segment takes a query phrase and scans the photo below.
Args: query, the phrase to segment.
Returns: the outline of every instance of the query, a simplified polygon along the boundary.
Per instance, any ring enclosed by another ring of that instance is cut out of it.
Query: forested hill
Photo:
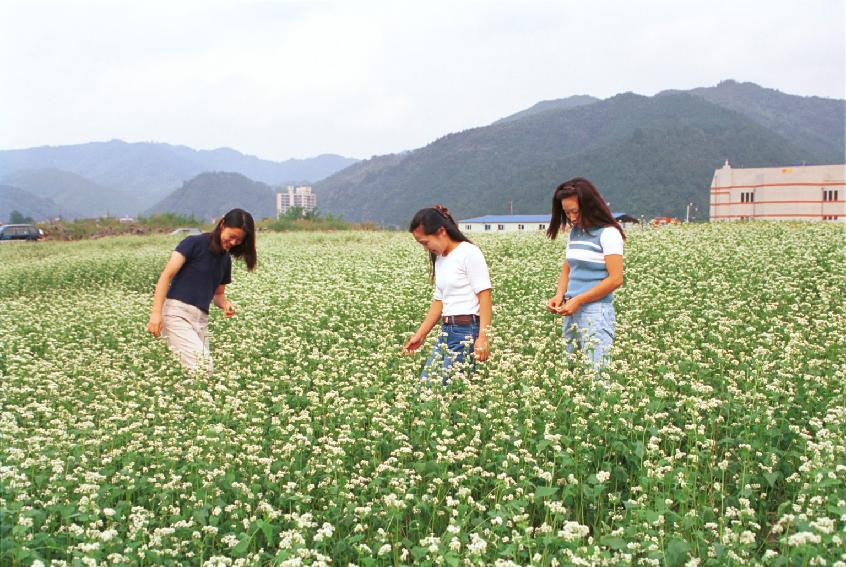
[[[844,158],[843,118],[845,101],[789,95],[747,83],[725,82],[715,87],[687,92],[666,92],[650,97],[626,93],[600,101],[580,100],[576,106],[548,104],[550,109],[520,113],[486,126],[444,136],[425,147],[405,153],[376,157],[353,165],[315,185],[321,210],[353,220],[368,220],[403,226],[418,208],[444,202],[459,217],[508,212],[511,206],[516,214],[549,211],[552,190],[561,180],[580,175],[593,180],[614,209],[637,215],[683,215],[687,202],[693,202],[701,219],[708,215],[708,190],[713,173],[727,158],[734,167],[758,167],[797,164],[836,163]]]
[[[205,222],[218,218],[232,208],[242,208],[250,212],[256,220],[275,216],[275,194],[271,187],[263,183],[250,180],[241,174],[229,172],[204,173],[186,182],[179,188],[149,209],[145,214],[153,214],[171,212],[194,217]]]

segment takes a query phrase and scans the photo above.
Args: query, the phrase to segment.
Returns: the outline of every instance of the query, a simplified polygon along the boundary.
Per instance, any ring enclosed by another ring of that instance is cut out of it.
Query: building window
[[[832,202],[839,200],[839,190],[823,190],[823,201]]]
[[[522,224],[518,224],[518,230],[522,231],[523,230],[525,229],[525,226]]]
[[[465,227],[466,230],[470,230],[472,229],[472,225],[468,224],[466,224]]]
[[[497,226],[497,230],[501,231],[504,230],[505,226],[502,224],[498,224]]]
[[[546,229],[546,225],[544,224],[539,224],[539,230],[544,230]]]
[[[486,231],[490,231],[491,229],[491,225],[489,224],[485,224],[484,226],[484,230]]]
[[[742,192],[741,195],[741,203],[754,203],[754,192]]]

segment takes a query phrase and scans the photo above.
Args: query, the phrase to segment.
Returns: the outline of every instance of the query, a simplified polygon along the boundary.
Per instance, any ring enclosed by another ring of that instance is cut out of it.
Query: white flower
[[[320,529],[319,528],[314,537],[314,541],[319,542],[325,539],[331,538],[334,532],[334,527],[329,522],[324,522]]]
[[[480,555],[484,553],[487,547],[487,542],[475,533],[471,533],[470,536],[470,542],[467,547],[471,554],[476,555]]]
[[[566,541],[574,541],[583,538],[589,534],[589,528],[575,521],[567,521],[558,532],[558,537],[560,537]]]
[[[744,530],[740,535],[739,539],[740,543],[745,545],[754,544],[756,540],[754,533],[748,530]]]
[[[788,537],[788,545],[792,546],[796,546],[803,545],[809,543],[816,544],[820,543],[821,539],[819,535],[809,532],[804,531],[802,532],[798,532],[793,534]]]

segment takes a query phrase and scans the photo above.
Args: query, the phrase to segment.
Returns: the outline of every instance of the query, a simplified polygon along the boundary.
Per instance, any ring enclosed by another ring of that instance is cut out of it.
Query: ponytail
[[[432,207],[419,210],[414,216],[409,226],[409,233],[421,227],[425,235],[430,235],[435,234],[440,228],[444,228],[449,238],[456,242],[468,242],[472,243],[459,229],[456,222],[450,214],[448,209],[442,205],[437,204]],[[430,277],[434,280],[435,261],[436,255],[430,251]]]

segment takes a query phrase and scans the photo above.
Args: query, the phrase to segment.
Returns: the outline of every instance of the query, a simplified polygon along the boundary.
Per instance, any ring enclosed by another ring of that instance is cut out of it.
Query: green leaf
[[[192,514],[193,518],[197,521],[199,525],[203,526],[206,524],[208,517],[208,511],[205,507],[203,508],[195,509]]]
[[[421,463],[415,463],[414,467],[417,473],[423,474],[437,472],[439,468],[436,461],[431,460]]]
[[[529,504],[525,499],[516,499],[508,502],[507,506],[512,509],[521,511]]]
[[[690,546],[686,541],[679,539],[672,539],[667,546],[666,557],[667,565],[674,567],[682,564],[686,561]]]
[[[600,541],[601,544],[609,547],[612,549],[619,551],[625,550],[627,546],[627,542],[623,539],[619,537],[613,536],[603,536]]]
[[[535,495],[537,497],[544,498],[556,495],[558,491],[558,487],[550,486],[536,486]]]
[[[257,525],[261,530],[264,536],[267,543],[269,544],[272,542],[273,534],[273,529],[271,525],[267,522],[262,520],[258,520]]]
[[[247,534],[243,534],[239,543],[235,546],[233,550],[233,554],[237,556],[243,556],[247,551],[251,542],[252,538]]]

